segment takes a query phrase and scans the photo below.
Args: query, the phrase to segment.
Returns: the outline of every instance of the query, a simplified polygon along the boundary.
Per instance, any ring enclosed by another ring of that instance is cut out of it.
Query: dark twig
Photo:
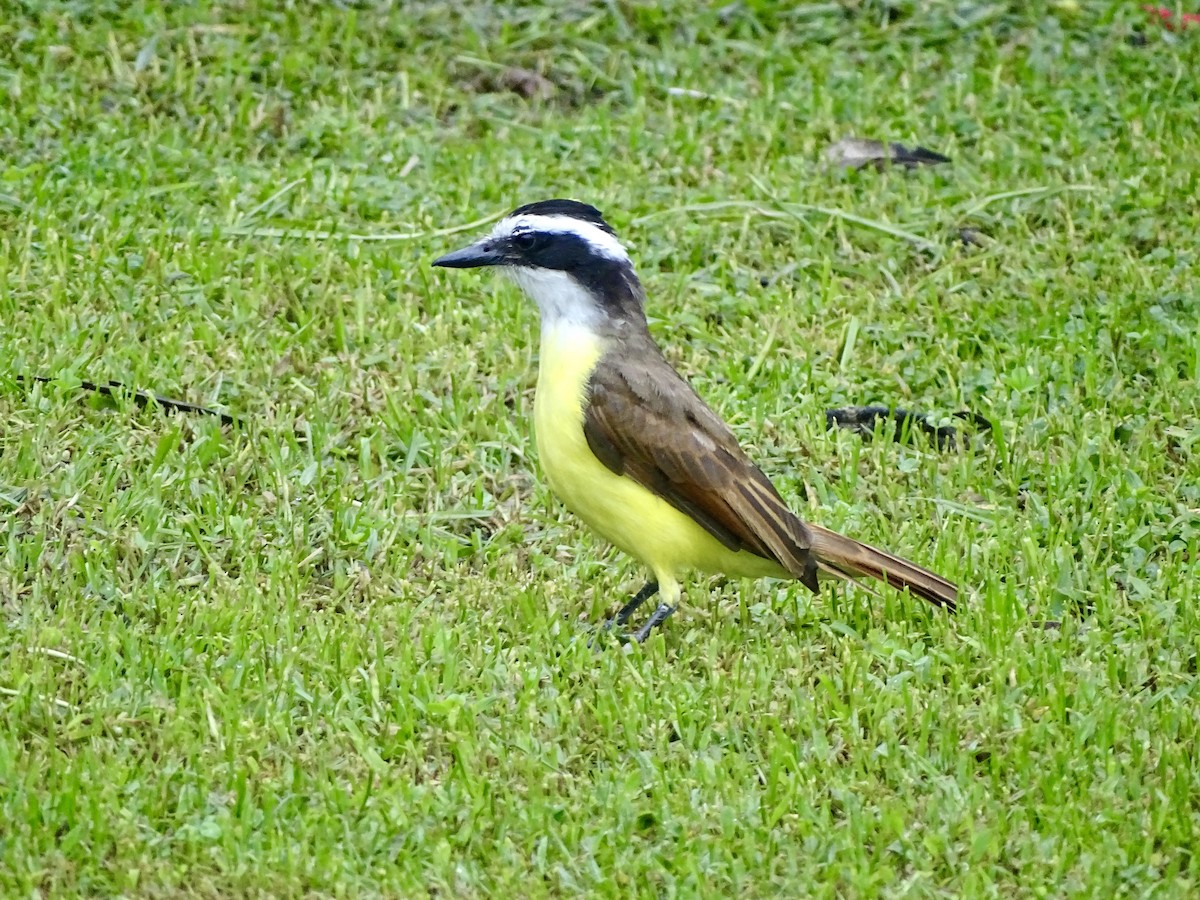
[[[240,420],[225,412],[183,401],[167,398],[142,390],[132,389],[120,382],[111,379],[107,384],[100,384],[83,379],[79,383],[83,390],[112,397],[124,394],[130,396],[141,409],[155,405],[171,413],[187,413],[217,417],[223,425],[241,425]],[[14,375],[16,381],[21,384],[36,383],[52,383],[55,379],[42,375],[26,376]]]

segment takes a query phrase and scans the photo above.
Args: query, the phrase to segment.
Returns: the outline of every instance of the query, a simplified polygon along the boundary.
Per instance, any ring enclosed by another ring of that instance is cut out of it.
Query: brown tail
[[[904,589],[952,612],[956,612],[957,588],[955,584],[930,571],[899,557],[811,523],[805,523],[812,537],[812,551],[819,567],[825,571],[843,578],[868,577],[876,579],[898,589]]]

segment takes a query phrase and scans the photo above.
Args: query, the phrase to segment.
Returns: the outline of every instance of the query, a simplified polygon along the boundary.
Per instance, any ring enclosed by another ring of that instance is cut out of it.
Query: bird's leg
[[[673,577],[666,577],[660,572],[658,577],[661,601],[649,618],[632,636],[632,640],[641,643],[645,642],[655,628],[661,625],[672,615],[680,600],[682,591],[679,582]]]
[[[675,607],[666,603],[660,603],[647,621],[643,625],[631,638],[638,643],[643,643],[649,636],[654,628],[662,624],[675,611]]]
[[[645,641],[656,627],[660,626],[675,610],[675,605],[679,600],[680,591],[678,583],[671,581],[662,595],[675,602],[661,602],[645,623],[632,635],[622,636],[622,640],[631,640],[641,643]],[[659,582],[649,582],[627,603],[621,608],[615,616],[605,622],[601,629],[604,633],[610,631],[615,627],[624,627],[634,613],[651,597],[660,591]],[[590,641],[589,646],[593,645],[595,641]]]
[[[610,629],[615,626],[624,626],[635,612],[651,597],[658,593],[659,587],[658,582],[648,582],[618,611],[617,615],[606,623],[606,629]]]
[[[606,620],[599,629],[599,633],[606,633],[617,627],[624,627],[632,616],[647,600],[658,592],[659,588],[658,583],[653,581],[646,584],[621,608],[615,616]],[[589,647],[595,647],[596,636],[589,640]]]

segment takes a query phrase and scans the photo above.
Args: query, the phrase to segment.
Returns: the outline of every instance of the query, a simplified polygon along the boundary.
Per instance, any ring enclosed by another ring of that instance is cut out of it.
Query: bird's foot
[[[616,629],[623,629],[633,615],[647,600],[658,592],[660,586],[655,582],[649,582],[612,617],[602,624],[589,642],[589,646],[594,649],[601,634],[606,634]],[[667,604],[660,604],[647,622],[633,634],[620,634],[620,640],[632,640],[639,643],[644,642],[652,630],[666,620],[675,609]]]

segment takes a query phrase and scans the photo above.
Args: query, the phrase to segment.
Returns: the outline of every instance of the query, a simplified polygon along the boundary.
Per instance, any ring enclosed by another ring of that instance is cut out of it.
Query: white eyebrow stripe
[[[622,243],[614,236],[593,223],[568,216],[557,215],[553,216],[523,214],[518,216],[507,218],[498,223],[490,236],[495,239],[508,237],[518,230],[525,229],[541,232],[576,235],[586,241],[596,253],[610,259],[628,262],[629,257]]]

